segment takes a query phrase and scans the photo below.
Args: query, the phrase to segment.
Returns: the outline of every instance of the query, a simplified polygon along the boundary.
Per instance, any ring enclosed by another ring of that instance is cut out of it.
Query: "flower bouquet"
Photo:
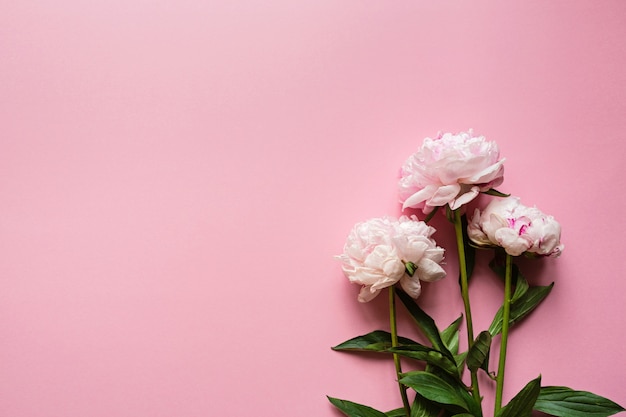
[[[553,285],[537,286],[529,284],[515,263],[517,257],[559,257],[564,247],[560,241],[561,227],[555,219],[536,208],[522,205],[518,198],[499,192],[495,188],[502,184],[504,168],[497,145],[470,131],[457,134],[445,133],[433,139],[427,137],[417,152],[408,158],[401,170],[399,192],[402,209],[421,209],[425,216],[422,222],[414,215],[398,218],[375,218],[355,225],[348,237],[342,255],[337,256],[349,281],[362,286],[357,300],[367,303],[386,289],[389,299],[390,332],[379,330],[348,340],[334,347],[335,351],[384,353],[393,358],[402,407],[386,412],[350,401],[329,397],[330,402],[349,417],[481,417],[490,406],[495,417],[529,417],[534,410],[558,417],[605,417],[624,411],[623,407],[610,400],[591,393],[562,386],[542,386],[540,376],[529,382],[505,405],[502,400],[505,377],[507,344],[510,327],[533,311],[549,294]],[[459,285],[465,313],[444,329],[439,329],[433,320],[415,301],[421,294],[421,282],[433,282],[441,279],[447,274],[441,266],[445,252],[432,238],[435,229],[427,224],[440,208],[453,225],[459,257]],[[475,334],[468,287],[474,266],[476,249],[492,250],[494,255],[489,267],[504,280],[503,301],[488,329]],[[396,321],[396,297],[400,300],[430,345],[425,345],[398,335]],[[478,379],[478,372],[485,372],[495,383],[494,405],[483,404]],[[466,205],[482,193],[494,197],[482,210],[476,209],[470,219],[466,214]],[[500,339],[497,370],[489,369],[492,339]],[[468,350],[459,351],[460,329],[464,317]],[[403,373],[401,358],[422,364],[418,369]]]

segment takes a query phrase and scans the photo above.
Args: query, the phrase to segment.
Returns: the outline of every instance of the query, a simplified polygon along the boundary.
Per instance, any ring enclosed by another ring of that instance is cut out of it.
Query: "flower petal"
[[[415,299],[417,299],[421,293],[421,284],[419,280],[416,276],[411,277],[406,275],[399,281],[403,290],[410,296]]]
[[[422,258],[417,265],[417,269],[416,274],[419,278],[419,279],[427,282],[431,282],[439,280],[445,277],[446,273],[444,269],[436,262],[430,259],[426,258]]]
[[[503,247],[508,254],[512,256],[519,256],[527,250],[532,246],[532,241],[527,238],[528,237],[518,235],[518,234],[514,229],[508,228],[501,228],[496,231],[495,236],[499,245]]]
[[[434,185],[428,185],[419,191],[413,194],[404,201],[402,208],[404,210],[409,207],[414,208],[419,207],[420,204],[432,197],[432,195],[436,192],[438,187]]]
[[[505,158],[503,158],[494,164],[489,166],[481,171],[475,174],[463,181],[467,183],[476,184],[487,183],[492,181],[498,177],[502,177],[504,168],[503,165]]]
[[[367,286],[363,286],[358,296],[358,301],[363,303],[368,302],[375,298],[380,292],[380,290],[374,290],[370,288],[372,287]]]
[[[473,185],[468,191],[464,193],[454,200],[450,208],[453,210],[455,210],[473,200],[479,193],[479,187]]]
[[[452,184],[438,187],[438,188],[432,196],[426,203],[430,206],[443,206],[454,200],[457,195],[461,189],[460,185],[455,183],[456,184]]]

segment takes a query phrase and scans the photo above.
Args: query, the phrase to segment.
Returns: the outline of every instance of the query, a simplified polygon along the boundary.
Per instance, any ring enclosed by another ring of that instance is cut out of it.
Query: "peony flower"
[[[403,289],[413,298],[417,298],[421,292],[420,280],[429,282],[439,280],[446,275],[440,264],[443,259],[444,252],[431,237],[435,229],[418,220],[415,216],[403,216],[398,220],[391,218],[375,218],[355,225],[346,240],[343,254],[335,257],[342,262],[342,270],[351,282],[362,285],[358,298],[359,302],[367,302],[376,297],[381,290],[399,282]],[[406,263],[412,263],[417,269],[412,277],[406,273]]]
[[[426,138],[420,149],[407,160],[401,170],[401,178],[399,183],[400,197],[403,208],[421,208],[425,214],[432,212],[435,207],[448,205],[454,210],[471,201],[480,193],[502,184],[505,159],[499,159],[499,151],[495,142],[489,142],[482,136],[474,136],[472,129],[467,132],[439,134],[436,139]]]
[[[510,197],[502,199],[495,199],[486,207],[482,213],[476,208],[473,218],[468,225],[468,236],[476,245],[485,247],[498,246],[502,247],[509,255],[518,256],[525,252],[538,255],[556,257],[560,255],[565,246],[560,243],[561,228],[559,223],[551,216],[545,214],[535,207],[527,207],[522,205],[518,197]]]

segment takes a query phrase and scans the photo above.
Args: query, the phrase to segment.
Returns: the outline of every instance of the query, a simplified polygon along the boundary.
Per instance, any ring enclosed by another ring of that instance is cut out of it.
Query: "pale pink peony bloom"
[[[484,136],[474,136],[472,129],[467,132],[439,134],[436,139],[426,138],[419,150],[406,161],[401,170],[401,178],[399,183],[400,197],[403,208],[422,208],[424,213],[430,213],[435,207],[448,205],[454,210],[471,201],[479,194],[501,184],[503,180],[503,159],[499,159],[499,151],[496,143],[487,141]]]
[[[376,297],[381,290],[399,282],[402,288],[413,298],[417,298],[421,292],[420,280],[429,282],[439,280],[445,276],[445,272],[440,265],[444,256],[444,250],[436,245],[431,236],[436,230],[414,217],[403,216],[398,220],[391,218],[375,218],[355,225],[346,240],[343,254],[336,257],[342,262],[342,270],[351,282],[362,285],[358,298],[359,302],[367,302]],[[412,277],[406,273],[405,266],[409,261],[417,267]]]
[[[556,257],[560,255],[565,246],[560,243],[561,228],[559,223],[551,216],[545,214],[535,207],[527,207],[522,205],[516,196],[491,201],[482,213],[476,208],[473,218],[468,225],[468,236],[476,245],[485,247],[500,246],[510,255],[518,256],[524,253]]]

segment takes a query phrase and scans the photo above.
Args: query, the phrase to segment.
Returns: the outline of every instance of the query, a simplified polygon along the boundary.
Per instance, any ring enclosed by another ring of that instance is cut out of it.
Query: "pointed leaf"
[[[391,334],[385,331],[377,330],[370,333],[350,339],[332,348],[333,350],[342,351],[359,351],[384,352],[392,346],[391,338]],[[418,343],[403,337],[398,338],[399,345],[418,345]]]
[[[384,413],[374,409],[368,406],[363,405],[349,401],[330,397],[327,397],[331,403],[349,417],[387,417]]]
[[[488,373],[487,367],[489,359],[489,355],[491,344],[491,334],[487,331],[483,331],[478,335],[471,348],[469,349],[466,361],[468,367],[471,371],[475,371],[481,368],[485,369]]]
[[[515,284],[515,289],[512,297],[512,301],[515,301],[525,294],[528,289],[529,289],[529,285],[527,281],[520,272],[518,267],[515,263],[512,266],[512,280]],[[490,268],[503,280],[505,279],[505,272],[506,268],[502,260],[498,261],[500,255],[496,255],[489,263]]]
[[[550,386],[546,387],[542,387],[534,408],[539,411],[558,417],[606,417],[626,410],[623,407],[610,400],[592,393],[584,391],[576,391],[567,387]]]
[[[420,345],[412,345],[410,346],[401,346],[388,349],[389,352],[397,353],[399,355],[413,359],[427,362],[429,364],[438,367],[454,377],[458,375],[458,370],[456,362],[445,356],[440,352],[434,349]]]
[[[516,300],[511,303],[510,316],[509,324],[512,325],[521,320],[536,308],[547,296],[553,288],[554,282],[547,286],[537,286],[531,287],[521,296]],[[503,310],[501,306],[489,328],[489,331],[493,337],[502,331]]]
[[[401,383],[413,389],[427,399],[446,406],[455,406],[465,411],[469,411],[469,407],[467,402],[463,395],[461,395],[457,389],[441,378],[431,373],[420,371],[416,371],[405,374],[400,380]]]
[[[419,394],[417,392],[414,401],[411,407],[411,412],[410,417],[438,417],[441,411],[441,407],[438,406],[434,403],[428,400]]]
[[[457,364],[457,368],[459,376],[462,376],[465,367],[465,363],[467,355],[467,351],[457,355],[455,355],[455,360]]]
[[[403,291],[398,288],[397,294],[421,330],[428,339],[432,343],[433,347],[453,361],[453,356],[443,342],[438,329],[433,319],[427,314],[416,304],[414,300]]]
[[[500,279],[504,280],[505,276],[505,260],[506,252],[504,252],[498,247],[494,252],[494,258],[491,259],[488,265],[492,271],[498,275]],[[513,272],[515,273],[517,269],[517,265],[513,264]]]
[[[392,410],[388,411],[389,412],[383,413],[388,417],[406,417],[406,412],[404,408],[403,407]]]
[[[531,417],[532,411],[540,391],[541,375],[527,384],[506,406],[499,410],[495,417]]]
[[[448,349],[452,354],[458,354],[459,342],[459,328],[463,318],[462,314],[461,316],[452,323],[445,329],[440,333],[441,339]]]
[[[530,287],[527,281],[519,271],[515,272],[517,266],[513,264],[514,268],[513,276],[515,279],[515,288],[514,292],[512,296],[512,302],[515,302],[527,293]]]
[[[509,197],[510,195],[511,194],[506,194],[499,191],[495,189],[492,188],[484,192],[483,193],[488,195],[500,197]]]
[[[461,398],[464,398],[469,408],[469,414],[471,414],[475,417],[482,417],[481,398],[475,399],[470,393],[470,388],[466,386],[464,382],[459,377],[450,375],[442,371],[438,368],[433,368],[431,373],[438,377],[453,387]],[[449,410],[445,413],[443,417],[449,417],[453,414],[466,412],[455,406],[451,407],[447,407]],[[459,371],[459,375],[462,375],[463,370]]]

